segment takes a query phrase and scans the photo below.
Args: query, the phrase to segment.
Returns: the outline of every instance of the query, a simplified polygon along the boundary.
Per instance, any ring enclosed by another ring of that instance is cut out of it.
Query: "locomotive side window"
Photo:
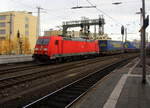
[[[55,43],[55,45],[58,45],[58,40],[56,40]]]

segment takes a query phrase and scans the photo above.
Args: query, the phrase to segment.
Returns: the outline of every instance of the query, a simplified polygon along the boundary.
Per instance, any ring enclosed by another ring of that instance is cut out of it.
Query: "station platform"
[[[32,55],[1,55],[0,58],[0,64],[4,64],[11,63],[21,62],[32,61],[33,59],[32,60]]]
[[[76,103],[71,106],[71,108],[150,108],[150,64],[150,58],[147,58],[147,64],[146,68],[147,72],[147,82],[146,84],[142,84],[142,68],[140,64],[140,60],[141,59],[137,58],[135,59],[126,65],[119,69],[114,70],[111,74],[108,75],[100,81],[92,88],[82,97]]]

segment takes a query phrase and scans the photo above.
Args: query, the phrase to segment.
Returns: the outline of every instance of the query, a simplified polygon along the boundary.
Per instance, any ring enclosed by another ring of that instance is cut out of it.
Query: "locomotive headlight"
[[[47,55],[48,53],[47,52],[43,53]]]
[[[45,51],[48,51],[48,49],[46,48],[42,49]]]
[[[34,53],[37,54],[39,53],[35,51]]]
[[[35,50],[38,50],[38,48],[35,48]]]

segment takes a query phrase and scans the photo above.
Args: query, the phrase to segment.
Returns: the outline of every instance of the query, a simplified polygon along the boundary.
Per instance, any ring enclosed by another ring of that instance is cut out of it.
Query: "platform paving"
[[[150,68],[149,64],[150,60],[148,57],[147,60],[147,82],[146,84],[142,84],[142,71],[139,58],[136,58],[125,66],[119,69],[114,70],[111,74],[107,76],[103,79],[97,83],[95,87],[90,89],[83,97],[70,107],[73,108],[150,108]]]
[[[32,55],[0,55],[0,64],[12,63],[19,62],[32,61],[33,59],[32,60]]]

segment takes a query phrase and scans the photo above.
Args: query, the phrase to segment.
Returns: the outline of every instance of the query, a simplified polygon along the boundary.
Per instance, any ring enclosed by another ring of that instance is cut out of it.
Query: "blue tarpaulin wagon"
[[[140,42],[132,42],[126,41],[128,42],[124,42],[124,51],[127,52],[138,52],[140,49]]]
[[[107,54],[112,54],[119,53],[123,53],[124,52],[123,47],[123,43],[121,41],[107,40],[99,40],[98,43],[99,43],[100,53]]]

